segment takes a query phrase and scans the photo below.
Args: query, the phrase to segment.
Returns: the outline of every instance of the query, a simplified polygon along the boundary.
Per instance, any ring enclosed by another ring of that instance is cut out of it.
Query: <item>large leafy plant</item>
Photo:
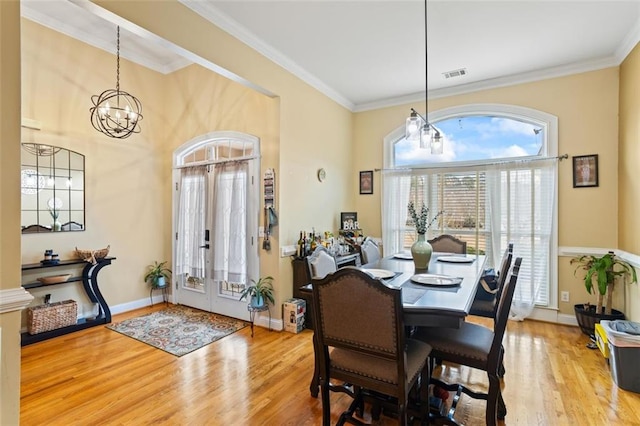
[[[154,261],[154,264],[148,265],[148,269],[144,279],[146,282],[150,282],[154,286],[160,286],[159,280],[161,277],[168,281],[170,280],[171,270],[165,266],[167,263],[167,261],[160,262]]]
[[[571,264],[578,264],[573,275],[577,275],[578,271],[585,271],[584,282],[586,290],[592,295],[594,291],[594,282],[597,289],[597,300],[596,313],[602,313],[603,301],[606,294],[605,314],[611,315],[612,309],[612,301],[616,278],[622,277],[624,279],[631,277],[631,283],[637,283],[637,274],[635,269],[632,265],[616,256],[612,251],[600,257],[589,255],[585,255],[571,259]]]
[[[258,281],[252,280],[253,285],[247,286],[243,291],[239,299],[240,301],[249,296],[253,299],[258,299],[262,298],[272,304],[275,304],[274,291],[273,284],[272,286],[273,277],[269,276],[259,278]]]

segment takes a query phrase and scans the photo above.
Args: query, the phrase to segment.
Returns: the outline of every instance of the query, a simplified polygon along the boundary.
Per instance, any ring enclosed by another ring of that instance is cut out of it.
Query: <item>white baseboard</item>
[[[572,326],[578,326],[577,320],[574,315],[561,314],[556,310],[552,309],[548,309],[536,308],[528,318],[529,319]]]
[[[271,319],[271,323],[269,325],[269,315],[257,315],[254,322],[254,326],[258,326],[266,328],[270,328],[272,330],[279,331],[283,331],[283,321],[280,319]]]
[[[110,308],[112,315],[118,314],[141,308],[146,307],[151,305],[151,300],[148,298],[144,298],[138,300],[117,305],[111,306]],[[283,331],[283,323],[281,319],[271,319],[271,323],[269,325],[269,318],[268,314],[257,313],[254,323],[254,326],[262,327],[277,331]],[[164,303],[161,293],[153,296],[153,304]]]

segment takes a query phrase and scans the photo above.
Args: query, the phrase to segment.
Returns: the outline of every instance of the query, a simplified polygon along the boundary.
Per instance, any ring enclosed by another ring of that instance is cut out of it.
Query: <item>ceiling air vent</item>
[[[465,76],[467,73],[466,69],[464,68],[463,68],[455,70],[442,73],[447,79],[457,77]]]

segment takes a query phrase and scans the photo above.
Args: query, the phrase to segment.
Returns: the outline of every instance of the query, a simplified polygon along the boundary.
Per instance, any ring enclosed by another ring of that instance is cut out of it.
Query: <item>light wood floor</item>
[[[307,390],[313,368],[312,332],[307,330],[299,334],[269,331],[258,327],[252,339],[249,327],[192,353],[178,358],[101,326],[25,347],[22,351],[21,425],[321,425],[321,400],[312,398]],[[504,392],[508,413],[505,425],[640,425],[640,394],[621,390],[613,383],[605,361],[597,350],[586,349],[587,338],[576,328],[530,321],[509,323],[504,345],[506,350]],[[456,417],[467,425],[484,425],[484,403],[464,396]],[[441,369],[445,378],[455,380],[462,379],[486,388],[483,373],[446,365]],[[332,424],[349,403],[348,397],[334,394],[332,398]],[[163,307],[157,306],[114,316],[115,322]],[[384,417],[373,425],[395,425],[395,419]]]

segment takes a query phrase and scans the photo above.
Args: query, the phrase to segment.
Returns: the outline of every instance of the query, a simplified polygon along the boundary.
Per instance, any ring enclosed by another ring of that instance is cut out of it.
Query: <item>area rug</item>
[[[108,325],[107,328],[123,334],[179,357],[194,351],[233,333],[247,326],[247,322],[183,306],[177,305],[155,312]]]

